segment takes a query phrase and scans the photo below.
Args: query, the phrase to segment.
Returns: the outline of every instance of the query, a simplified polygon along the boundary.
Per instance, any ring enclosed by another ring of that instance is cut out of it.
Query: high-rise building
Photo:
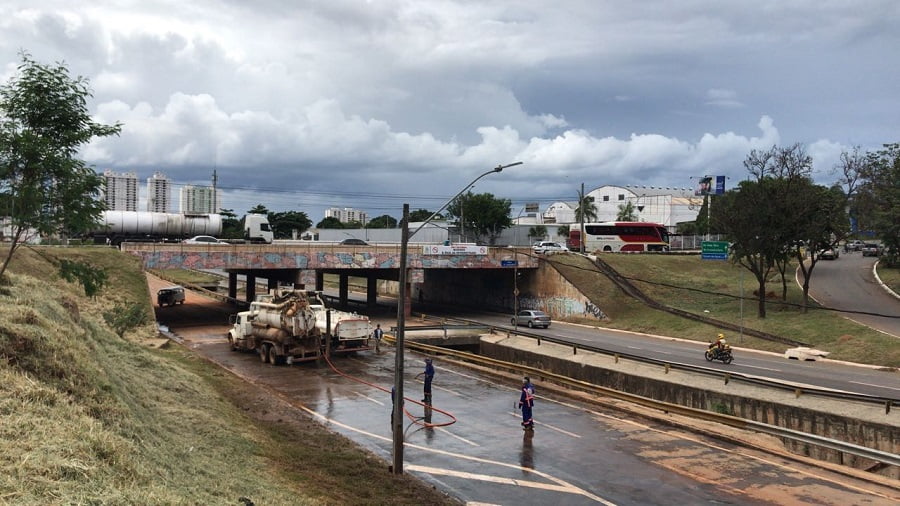
[[[117,173],[107,168],[103,174],[104,179],[103,192],[103,198],[108,210],[133,211],[137,211],[138,201],[138,192],[137,175],[135,172],[121,173]]]
[[[162,172],[157,172],[147,179],[147,210],[151,212],[158,212],[167,213],[170,209],[171,182]]]
[[[186,185],[180,191],[180,209],[182,213],[197,213],[212,214],[217,213],[221,202],[221,191],[211,187]]]
[[[330,208],[325,211],[325,218],[332,217],[336,218],[343,223],[356,222],[365,225],[368,221],[366,212],[350,208]]]

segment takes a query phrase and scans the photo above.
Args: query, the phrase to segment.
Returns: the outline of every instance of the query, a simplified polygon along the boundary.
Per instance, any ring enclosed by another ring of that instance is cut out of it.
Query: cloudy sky
[[[125,1],[0,0],[0,77],[5,84],[14,74],[23,49],[41,63],[65,62],[73,74],[88,78],[94,93],[90,106],[99,121],[123,123],[122,135],[90,144],[81,156],[99,170],[136,171],[141,181],[160,170],[176,184],[209,184],[214,170],[227,207],[241,214],[260,203],[275,211],[299,210],[318,222],[327,207],[354,207],[375,215],[400,216],[403,203],[435,210],[477,176],[498,165],[521,161],[523,165],[481,179],[473,191],[511,199],[515,215],[524,203],[574,200],[582,182],[588,190],[604,184],[691,187],[702,174],[727,175],[731,184],[746,177],[742,162],[750,150],[802,143],[815,160],[816,181],[829,184],[838,178],[832,171],[841,151],[857,146],[869,151],[900,140],[900,3],[895,0],[619,1],[595,0],[320,0]]]

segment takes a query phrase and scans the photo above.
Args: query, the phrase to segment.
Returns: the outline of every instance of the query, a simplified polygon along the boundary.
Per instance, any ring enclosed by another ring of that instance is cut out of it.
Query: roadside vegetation
[[[780,304],[780,281],[770,285],[774,292],[768,294],[767,303],[769,309],[765,318],[760,318],[756,311],[755,283],[745,270],[728,262],[703,260],[695,255],[627,255],[605,254],[602,259],[631,281],[648,296],[662,303],[681,310],[804,342],[817,349],[830,352],[829,358],[900,368],[900,348],[894,338],[850,321],[834,312],[819,308],[813,303],[806,314],[801,311],[802,291],[792,279],[788,284],[787,304]],[[682,318],[650,308],[626,296],[586,259],[577,255],[554,255],[549,260],[610,319],[599,326],[664,335],[705,342],[712,341],[721,330],[711,325]],[[737,346],[782,353],[787,346],[726,330],[728,341]],[[742,275],[744,303],[741,309]]]
[[[439,492],[408,475],[398,477],[388,474],[385,462],[305,416],[285,408],[218,367],[199,359],[188,350],[158,338],[145,277],[136,259],[112,248],[19,248],[0,288],[0,432],[4,448],[0,461],[0,504],[241,504],[241,497],[258,504],[456,504]],[[82,284],[63,280],[58,274],[62,260],[81,262],[109,273],[105,283],[93,298],[85,296]],[[138,315],[120,310],[138,306]],[[121,338],[112,324],[123,329]]]

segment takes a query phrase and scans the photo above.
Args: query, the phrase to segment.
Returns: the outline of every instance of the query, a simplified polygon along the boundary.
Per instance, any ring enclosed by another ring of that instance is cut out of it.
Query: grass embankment
[[[877,269],[878,276],[882,281],[887,286],[895,293],[900,294],[900,268],[888,268],[883,266],[881,261],[879,263]]]
[[[397,478],[387,474],[385,463],[313,421],[277,403],[236,378],[178,346],[154,348],[147,344],[159,344],[145,279],[135,259],[110,248],[37,248],[18,251],[0,293],[0,437],[4,450],[0,456],[0,504],[238,504],[243,496],[258,504],[451,504],[439,493],[406,475]],[[108,272],[109,282],[95,299],[85,298],[81,286],[63,281],[57,274],[59,259],[85,261]],[[105,321],[127,314],[130,306],[149,318],[120,337]]]
[[[753,293],[757,286],[755,278],[748,272],[743,273],[743,311],[740,302],[742,269],[727,262],[702,260],[697,256],[673,255],[607,255],[600,257],[652,298],[674,308],[732,323],[805,342],[818,349],[830,352],[829,358],[900,368],[900,345],[896,339],[848,320],[833,312],[819,309],[815,302],[805,315],[797,306],[780,304],[781,286],[779,275],[773,275],[767,285],[767,292],[774,292],[778,297],[768,301],[766,318],[758,318],[758,305]],[[625,296],[604,276],[595,270],[589,261],[576,255],[555,255],[549,258],[580,290],[610,318],[601,326],[678,337],[706,342],[712,340],[720,330],[712,326],[651,309]],[[726,336],[733,345],[783,353],[785,345],[727,331]],[[789,271],[787,303],[801,304],[802,291],[793,280],[793,267]]]

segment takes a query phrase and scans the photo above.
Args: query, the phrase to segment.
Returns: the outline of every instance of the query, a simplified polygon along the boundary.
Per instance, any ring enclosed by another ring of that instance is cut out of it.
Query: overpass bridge
[[[122,243],[122,250],[139,257],[145,269],[213,269],[228,272],[228,295],[233,298],[237,296],[238,275],[246,276],[246,299],[250,301],[255,299],[256,278],[266,278],[269,288],[286,283],[304,286],[314,285],[316,290],[324,290],[324,274],[336,274],[339,280],[339,302],[342,307],[348,304],[349,277],[365,278],[366,282],[366,299],[368,307],[376,306],[378,280],[399,281],[400,249],[398,244],[345,245],[305,241],[296,243],[206,245],[202,244]],[[539,261],[530,248],[492,247],[467,244],[414,244],[407,247],[406,301],[437,302],[463,296],[476,304],[474,292],[495,293],[488,302],[497,307],[512,309],[519,276],[538,269]]]

